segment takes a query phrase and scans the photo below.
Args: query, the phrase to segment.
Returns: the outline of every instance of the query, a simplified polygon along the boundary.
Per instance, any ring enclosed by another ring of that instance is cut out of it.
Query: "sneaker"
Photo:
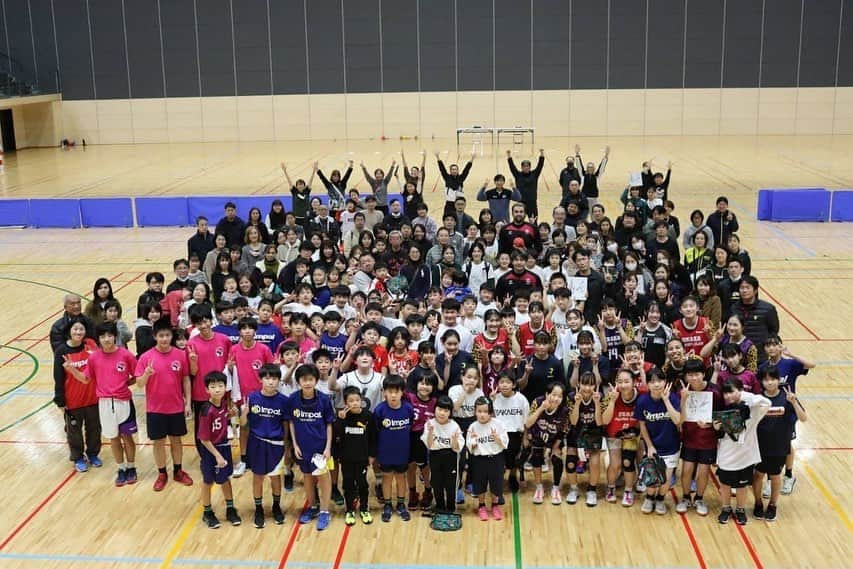
[[[103,463],[101,459],[96,455],[92,456],[89,456],[88,459],[89,463],[92,467],[99,468],[103,466]]]
[[[586,506],[591,507],[595,507],[597,504],[597,492],[593,490],[588,490],[586,493]]]
[[[756,503],[753,510],[753,514],[754,518],[759,519],[764,519],[765,517],[765,512],[763,506],[763,504],[757,503]]]
[[[551,503],[554,505],[559,505],[562,503],[562,499],[559,487],[553,485],[551,492]]]
[[[509,476],[508,481],[509,487],[512,493],[516,493],[519,491],[520,487],[519,482],[516,476]]]
[[[382,484],[376,484],[375,487],[375,493],[377,501],[381,504],[385,504],[385,499]]]
[[[274,504],[272,507],[272,513],[274,521],[276,525],[282,525],[285,520],[285,516],[282,510],[280,505]]]
[[[533,504],[542,504],[544,500],[544,490],[542,484],[537,485],[533,496]]]
[[[623,507],[631,507],[634,503],[634,499],[633,492],[629,490],[623,492],[623,497],[621,503]]]
[[[655,500],[655,513],[659,515],[665,515],[668,510],[667,506],[664,500]]]
[[[290,493],[294,491],[294,475],[292,472],[289,474],[285,474],[283,478],[284,478],[284,488],[285,492]]]
[[[381,520],[386,523],[391,521],[392,515],[393,513],[392,508],[390,503],[385,503],[383,511],[381,515]]]
[[[367,525],[368,525],[373,523],[373,519],[371,513],[367,510],[362,510],[359,512],[362,522]]]
[[[765,498],[770,498],[771,496],[771,484],[769,480],[765,479],[762,484],[762,497]]]
[[[770,504],[767,508],[764,515],[764,520],[768,522],[775,522],[777,517],[777,509],[776,505]]]
[[[420,502],[420,498],[416,490],[410,490],[409,494],[408,507],[409,510],[418,510]]]
[[[86,459],[81,457],[75,461],[75,468],[78,473],[83,473],[88,471],[88,463]]]
[[[610,503],[614,503],[617,501],[615,487],[608,487],[607,489],[605,498],[606,502]]]
[[[136,467],[129,467],[126,471],[126,480],[128,485],[135,484],[138,480],[138,476]]]
[[[747,517],[744,509],[736,509],[734,514],[736,523],[742,526],[747,524]]]
[[[332,501],[338,506],[343,506],[345,503],[345,499],[337,486],[333,486],[331,494]]]
[[[708,516],[708,508],[705,502],[701,499],[694,502],[694,507],[698,515],[703,516]]]
[[[546,473],[550,471],[550,463],[546,460],[542,466],[541,469],[543,473]]]
[[[209,529],[217,529],[221,527],[221,523],[213,512],[207,512],[203,514],[203,521]]]
[[[158,492],[162,491],[165,487],[168,481],[168,477],[166,473],[158,473],[158,475],[153,486],[154,492]]]
[[[246,471],[246,462],[241,461],[235,464],[233,468],[232,477],[238,478],[244,475]]]
[[[302,513],[299,518],[299,524],[307,524],[320,515],[319,507],[313,506],[305,509]]]
[[[258,529],[262,529],[265,525],[265,521],[264,512],[261,507],[256,507],[254,517],[254,527]]]
[[[192,478],[183,470],[179,470],[178,472],[173,475],[173,479],[177,482],[186,486],[192,486],[193,482]]]
[[[432,492],[431,488],[425,488],[420,500],[419,507],[422,510],[428,510],[432,506],[433,498]]]
[[[505,505],[506,501],[503,495],[500,495],[494,503],[496,505],[501,506]]]
[[[579,496],[579,491],[577,487],[571,487],[567,495],[566,502],[569,504],[574,504],[578,502]]]
[[[795,485],[797,481],[797,478],[792,476],[791,477],[783,476],[783,480],[781,492],[784,495],[790,495],[793,491]]]
[[[645,497],[642,505],[641,510],[643,514],[650,514],[654,511],[655,507],[655,501],[648,497]]]
[[[682,514],[686,513],[689,509],[691,505],[689,498],[684,497],[677,504],[675,509],[677,513]]]
[[[529,461],[524,463],[523,468],[524,471],[531,471],[533,470],[533,466],[532,465]]]
[[[330,518],[331,520],[330,512],[324,511],[319,513],[316,526],[318,531],[322,531],[328,528],[330,524]]]
[[[480,520],[483,521],[488,521],[489,519],[489,514],[487,509],[485,505],[481,505],[478,509],[478,515]]]
[[[127,484],[127,480],[126,469],[119,469],[115,481],[115,487],[121,487]]]
[[[345,523],[347,526],[351,526],[355,525],[356,521],[356,517],[355,512],[351,511],[347,511],[345,515]]]
[[[465,502],[465,498],[463,490],[459,488],[456,493],[456,503],[458,504],[462,504]]]
[[[646,492],[647,488],[645,484],[638,480],[636,483],[635,488],[637,493],[642,494]]]
[[[396,509],[396,513],[400,516],[403,521],[410,521],[411,515],[409,511],[404,503],[398,503]]]
[[[721,524],[727,524],[730,518],[732,517],[733,513],[732,509],[730,508],[723,508],[718,517],[718,522]]]
[[[493,505],[491,510],[491,514],[493,518],[497,521],[501,521],[503,518],[503,514],[501,509],[499,505]]]
[[[228,507],[226,510],[226,520],[233,526],[240,526],[242,522],[241,518],[237,512],[236,508],[232,507]]]

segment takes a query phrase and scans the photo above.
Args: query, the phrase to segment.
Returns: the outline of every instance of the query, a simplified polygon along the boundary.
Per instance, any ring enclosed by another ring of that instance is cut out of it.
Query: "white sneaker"
[[[523,468],[526,471],[532,471],[533,469],[533,468],[532,464],[528,461],[524,463]]]
[[[236,478],[240,477],[244,475],[246,471],[246,466],[245,462],[241,461],[234,465],[232,476]]]
[[[533,504],[542,504],[544,499],[544,491],[543,486],[540,484],[536,486],[536,488],[533,497]]]
[[[589,489],[586,493],[586,505],[589,507],[595,507],[597,504],[597,492]]]
[[[762,496],[765,498],[770,498],[771,496],[771,484],[769,480],[765,479],[762,484]]]
[[[633,493],[629,490],[623,491],[623,496],[621,504],[625,507],[631,507],[634,502],[634,498]]]
[[[664,500],[655,500],[655,513],[659,515],[665,515],[667,512],[667,506]]]
[[[678,503],[675,508],[677,513],[682,514],[687,512],[691,505],[690,500],[686,498],[682,498]]]
[[[646,492],[647,488],[645,484],[638,480],[636,483],[636,492],[640,494],[642,494]]]
[[[655,501],[649,498],[650,497],[645,497],[642,505],[641,510],[643,514],[649,514],[653,512],[655,508]]]
[[[708,508],[704,501],[705,500],[695,500],[694,505],[695,509],[698,515],[703,516],[707,516],[708,512]]]
[[[553,485],[551,492],[551,503],[554,505],[559,505],[562,503],[562,499],[559,487]]]
[[[797,480],[797,477],[789,477],[783,476],[783,480],[781,492],[784,495],[789,495],[792,493]]]
[[[550,470],[550,465],[549,461],[546,460],[543,465],[542,468],[542,472],[545,473],[549,472]]]
[[[572,486],[569,491],[567,495],[566,502],[570,504],[576,504],[578,500],[579,496],[579,490],[577,486]]]

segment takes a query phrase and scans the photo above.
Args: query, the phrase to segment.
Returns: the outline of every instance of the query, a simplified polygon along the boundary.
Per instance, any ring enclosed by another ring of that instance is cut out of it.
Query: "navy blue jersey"
[[[255,391],[248,396],[248,405],[249,409],[248,424],[251,433],[260,438],[275,441],[282,441],[284,437],[284,429],[283,424],[287,419],[286,414],[288,406],[287,398],[279,393],[271,396],[263,395],[262,391]]]
[[[410,434],[414,421],[414,408],[409,402],[404,400],[399,408],[393,409],[385,402],[380,403],[373,411],[374,419],[377,429],[377,459],[380,465],[388,465],[395,466],[408,464],[410,453]]]
[[[238,328],[234,325],[228,325],[220,324],[213,327],[213,331],[223,334],[228,337],[232,344],[232,345],[237,343],[240,341],[240,337]]]
[[[276,324],[270,322],[266,324],[258,323],[258,327],[255,334],[255,340],[267,346],[273,354],[276,354],[279,346],[284,340],[284,336],[279,328]]]
[[[288,397],[288,407],[286,417],[294,431],[294,436],[304,455],[309,452],[322,452],[326,445],[327,425],[335,422],[335,415],[331,400],[326,394],[315,390],[315,397],[305,400],[300,389]]]
[[[796,392],[796,381],[799,376],[807,375],[809,370],[805,368],[800,361],[792,358],[786,358],[782,357],[775,365],[780,375],[780,380],[779,384],[780,388],[787,387],[791,392]],[[759,366],[759,378],[763,371],[770,363],[768,359]]]
[[[328,350],[333,361],[339,358],[343,359],[345,352],[345,347],[348,337],[342,333],[334,337],[325,332],[321,335],[320,344],[320,348]]]
[[[618,328],[610,328],[605,326],[604,332],[607,345],[602,347],[606,352],[602,354],[608,360],[611,373],[619,369],[621,365],[620,356],[624,355],[624,345]]]
[[[648,393],[644,393],[638,398],[634,411],[634,418],[645,422],[646,428],[654,446],[660,456],[667,456],[675,454],[680,450],[680,440],[679,429],[673,422],[662,399],[655,399]],[[673,392],[670,396],[670,402],[676,411],[680,411],[680,397]]]

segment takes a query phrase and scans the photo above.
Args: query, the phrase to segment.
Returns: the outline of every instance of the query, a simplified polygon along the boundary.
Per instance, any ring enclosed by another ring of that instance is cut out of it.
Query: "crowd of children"
[[[470,166],[438,164],[447,197],[441,223],[431,219],[423,198],[424,166],[409,168],[403,156],[402,200],[388,199],[388,187],[400,169],[364,171],[373,191],[365,200],[345,186],[352,170],[318,173],[330,197],[328,206],[311,195],[310,180],[292,183],[293,212],[276,199],[266,217],[254,207],[244,223],[231,202],[212,234],[204,217],[188,244],[188,257],[174,261],[175,280],[167,285],[163,273],[149,273],[137,306],[134,355],[126,347],[131,337],[108,279],[98,279],[85,314],[66,314],[51,335],[55,356],[56,404],[64,411],[70,456],[78,471],[100,466],[100,436],[108,438],[117,467],[116,486],[137,483],[134,434],[138,431],[131,387],[144,391],[147,435],[153,442],[156,492],[168,485],[167,440],[175,483],[193,485],[183,465],[181,440],[191,419],[201,467],[203,520],[210,529],[221,526],[211,504],[211,485],[223,487],[226,521],[240,525],[231,480],[251,471],[255,528],[265,527],[264,481],[270,479],[272,521],[284,523],[281,494],[293,490],[298,470],[308,502],[298,521],[328,528],[333,504],[343,507],[345,524],[372,523],[368,477],[372,471],[383,522],[411,519],[411,511],[448,514],[473,495],[479,520],[503,520],[504,479],[511,493],[520,492],[529,478],[533,504],[543,503],[549,478],[551,504],[583,502],[593,508],[602,494],[606,502],[632,506],[638,495],[643,513],[666,514],[669,488],[681,491],[674,510],[707,515],[706,489],[712,476],[719,480],[722,522],[746,523],[747,488],[753,488],[755,519],[775,520],[780,496],[794,490],[792,437],[806,413],[796,396],[796,380],[815,365],[783,345],[774,306],[756,297],[759,286],[737,235],[738,223],[723,196],[710,216],[693,211],[680,252],[680,228],[669,193],[670,173],[653,173],[648,162],[621,197],[625,209],[611,222],[597,197],[609,148],[600,166],[582,163],[578,147],[558,179],[563,192],[551,223],[537,222],[537,186],[544,160],[508,164],[515,182],[508,189],[500,173],[476,197],[489,203],[476,220],[466,212],[465,182]]]

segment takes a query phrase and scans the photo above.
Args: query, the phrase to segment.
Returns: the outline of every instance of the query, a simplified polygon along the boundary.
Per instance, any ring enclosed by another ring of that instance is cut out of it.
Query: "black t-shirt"
[[[657,329],[652,331],[643,328],[642,345],[644,352],[645,361],[649,362],[661,369],[666,359],[666,344],[671,338],[671,332],[663,325],[659,325]]]
[[[531,402],[538,397],[545,395],[545,389],[548,384],[555,381],[566,385],[563,366],[562,362],[551,354],[547,359],[541,360],[533,356],[526,365],[532,365],[532,369],[526,387],[522,390],[522,394]],[[524,369],[519,369],[519,377],[524,373]]]
[[[434,376],[436,389],[433,391],[437,391],[439,377],[437,373],[428,368],[425,368],[420,365],[416,365],[409,373],[407,377],[407,390],[412,393],[417,393],[417,387],[421,379],[424,377]]]
[[[792,403],[788,402],[784,391],[780,390],[776,396],[772,397],[764,394],[771,402],[771,407],[785,407],[785,415],[777,416],[765,415],[757,428],[759,447],[762,458],[788,456],[791,447],[790,443],[796,420],[796,414]]]

